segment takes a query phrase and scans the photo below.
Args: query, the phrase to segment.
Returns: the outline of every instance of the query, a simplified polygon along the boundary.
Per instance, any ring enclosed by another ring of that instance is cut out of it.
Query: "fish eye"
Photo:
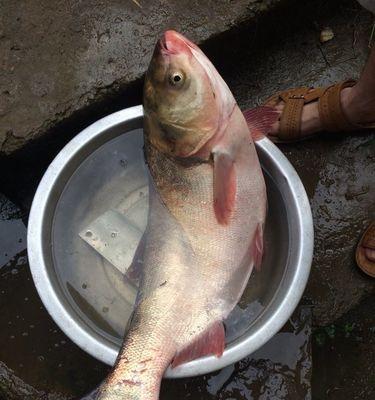
[[[185,78],[183,73],[181,72],[173,72],[169,77],[169,83],[173,86],[177,87],[182,85],[184,82]]]

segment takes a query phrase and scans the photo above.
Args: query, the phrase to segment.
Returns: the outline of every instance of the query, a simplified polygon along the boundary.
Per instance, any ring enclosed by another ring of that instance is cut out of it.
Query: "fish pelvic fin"
[[[255,268],[259,271],[261,267],[264,252],[263,235],[263,224],[259,223],[255,232],[251,247],[251,253],[254,263]]]
[[[171,367],[174,368],[182,364],[204,356],[213,354],[218,357],[219,357],[223,354],[225,346],[225,333],[224,326],[222,321],[216,321],[205,331],[196,339],[176,354],[171,364]]]
[[[242,111],[245,118],[253,139],[255,141],[259,140],[265,137],[269,132],[273,124],[275,124],[279,118],[280,114],[277,110],[272,107],[266,106],[260,106],[255,108]]]
[[[237,186],[235,164],[233,158],[228,153],[220,151],[214,151],[214,182],[213,186],[214,194],[214,209],[217,220],[221,225],[227,225],[234,210]]]

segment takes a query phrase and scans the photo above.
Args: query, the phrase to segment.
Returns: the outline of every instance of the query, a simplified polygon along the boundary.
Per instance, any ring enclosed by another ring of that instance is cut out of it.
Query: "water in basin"
[[[120,347],[128,319],[131,315],[136,291],[135,283],[125,278],[123,273],[127,266],[127,259],[135,253],[130,250],[122,253],[121,240],[128,241],[119,234],[119,229],[124,235],[124,230],[115,225],[122,220],[117,218],[119,214],[128,218],[135,229],[128,234],[135,240],[137,236],[135,231],[143,229],[147,222],[148,203],[147,198],[147,167],[144,162],[142,129],[125,133],[101,146],[83,161],[69,179],[56,205],[51,239],[54,264],[59,281],[69,303],[82,320],[94,331]],[[288,255],[288,226],[282,196],[269,175],[264,170],[268,194],[268,214],[265,232],[265,254],[261,270],[253,272],[248,285],[239,303],[226,321],[226,342],[232,342],[241,336],[251,325],[267,306],[276,292],[282,278]],[[104,231],[112,243],[108,251],[105,240],[101,244],[100,252],[95,246],[96,229]],[[117,252],[121,256],[116,258],[113,254]]]

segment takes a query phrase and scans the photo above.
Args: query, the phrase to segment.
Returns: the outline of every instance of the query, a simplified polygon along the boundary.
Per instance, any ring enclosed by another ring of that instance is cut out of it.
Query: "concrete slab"
[[[22,147],[29,141],[44,134],[52,127],[84,107],[97,101],[105,95],[123,90],[132,82],[140,78],[146,69],[157,37],[166,29],[173,28],[185,33],[195,41],[200,43],[246,21],[253,19],[259,14],[273,8],[284,0],[198,1],[185,0],[179,1],[152,0],[140,2],[142,9],[131,0],[110,0],[68,1],[50,0],[22,1],[2,0],[1,4],[0,25],[0,153],[8,154]]]

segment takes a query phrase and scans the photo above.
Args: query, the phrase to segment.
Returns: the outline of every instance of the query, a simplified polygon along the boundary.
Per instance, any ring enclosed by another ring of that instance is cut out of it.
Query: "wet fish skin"
[[[100,390],[99,400],[151,400],[158,399],[162,376],[170,364],[175,365],[208,354],[220,356],[224,348],[224,329],[222,323],[241,297],[255,262],[261,260],[263,228],[266,214],[266,190],[256,151],[245,120],[226,84],[198,47],[176,32],[167,31],[157,45],[146,78],[144,94],[145,122],[145,153],[151,176],[149,219],[145,239],[144,267],[138,300],[130,328],[113,370]]]

